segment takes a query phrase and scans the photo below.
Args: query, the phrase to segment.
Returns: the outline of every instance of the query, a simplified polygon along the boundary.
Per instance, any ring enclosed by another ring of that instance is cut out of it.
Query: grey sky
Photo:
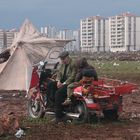
[[[36,27],[40,28],[41,26],[52,25],[57,27],[61,29],[65,28],[74,29],[78,29],[80,25],[80,19],[83,18],[91,16],[100,15],[105,17],[112,16],[128,11],[137,15],[140,16],[140,0],[0,0],[0,28],[7,29],[15,28],[19,28],[25,19],[26,18],[28,18]]]

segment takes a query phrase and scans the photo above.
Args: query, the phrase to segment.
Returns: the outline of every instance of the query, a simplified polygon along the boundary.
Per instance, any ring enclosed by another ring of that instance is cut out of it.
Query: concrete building
[[[80,34],[81,46],[81,51],[88,52],[105,51],[106,51],[106,46],[108,46],[107,42],[106,41],[108,36],[106,34],[106,28],[108,20],[109,19],[104,18],[100,16],[95,16],[91,17],[88,17],[84,19],[83,18],[80,22],[80,32],[81,30]]]
[[[0,53],[6,46],[5,33],[6,32],[2,29],[0,29]]]
[[[58,38],[61,39],[73,40],[75,40],[71,42],[66,45],[64,49],[67,51],[79,51],[80,47],[79,48],[80,44],[80,35],[79,30],[75,31],[77,30],[74,31],[69,29],[63,29],[65,30],[61,30],[59,33],[59,34]]]
[[[41,27],[41,32],[43,35],[48,37],[49,38],[63,39],[74,40],[76,41],[73,41],[67,44],[64,49],[68,51],[75,51],[73,50],[79,51],[80,41],[80,35],[79,30],[75,31],[68,29],[58,30],[56,27],[52,26],[48,26],[44,27]]]
[[[0,52],[7,48],[8,46],[9,48],[12,44],[13,40],[17,33],[16,29],[8,30],[8,31],[1,29],[0,30]]]
[[[5,31],[6,37],[6,47],[10,47],[12,44],[13,40],[15,37],[17,32],[16,29],[11,29],[13,30]]]
[[[45,27],[41,27],[41,33],[49,38],[58,38],[58,31],[56,27],[52,26],[47,26]]]
[[[69,29],[63,29],[65,30],[60,30],[59,33],[58,38],[59,36],[59,40],[60,39],[72,40],[73,38],[73,31]],[[73,50],[73,46],[71,45],[73,45],[71,41],[70,43],[67,44],[64,49],[67,51],[72,51]]]
[[[140,34],[138,31],[140,31],[140,18],[128,12],[115,16],[109,17],[109,44],[110,50],[111,52],[124,51],[131,51],[140,50],[139,44],[140,45],[138,37]]]
[[[140,50],[140,16],[137,16],[136,19],[136,50]]]
[[[73,30],[73,39],[76,40],[72,42],[73,50],[76,51],[80,51],[80,31],[79,30],[75,30],[74,32]]]

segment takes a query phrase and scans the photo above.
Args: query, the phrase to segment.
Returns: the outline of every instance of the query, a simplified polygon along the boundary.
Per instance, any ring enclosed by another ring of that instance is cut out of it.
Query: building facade
[[[14,29],[12,30],[5,31],[6,40],[5,38],[6,42],[6,47],[10,47],[12,45],[13,41],[13,40],[15,37],[17,33],[18,32]]]
[[[5,33],[6,32],[2,29],[0,29],[0,53],[6,46]]]
[[[65,30],[60,30],[59,33],[58,37],[60,37],[58,38],[64,40],[62,39],[66,40],[64,39],[68,40],[72,40],[73,36],[73,31],[69,29],[63,29]],[[72,51],[73,49],[72,42],[69,42],[64,48],[64,50],[68,51]]]
[[[121,51],[131,51],[139,49],[136,46],[136,38],[137,34],[136,29],[137,31],[136,26],[136,18],[138,18],[134,15],[127,12],[128,13],[123,13],[123,14],[111,17],[109,17],[109,41],[110,51],[114,52]]]
[[[79,30],[75,30],[75,31],[68,29],[58,30],[56,27],[52,26],[49,26],[45,27],[41,27],[41,32],[43,35],[48,37],[49,38],[63,39],[72,40],[76,40],[74,41],[73,41],[67,44],[64,49],[68,51],[79,51],[80,45],[80,37]]]
[[[128,12],[127,12],[119,15],[106,18],[103,18],[99,16],[88,17],[80,21],[80,35],[81,47],[81,51],[86,52],[103,52],[108,51],[114,52],[121,51],[139,51],[140,49],[140,38],[139,40],[140,34],[140,17],[136,16],[135,15]]]
[[[106,32],[106,28],[108,20],[108,19],[98,16],[94,16],[92,17],[88,17],[84,19],[83,18],[80,22],[80,32],[81,30],[80,34],[81,46],[81,51],[86,52],[84,51],[88,52],[105,51],[106,51],[106,45],[107,47],[106,40],[107,37]]]
[[[6,48],[11,46],[14,38],[17,32],[16,30],[6,30],[8,31],[1,29],[0,30],[0,52],[1,52],[6,49]]]
[[[72,42],[73,44],[73,50],[77,52],[80,51],[80,30],[77,30],[73,31],[73,37],[74,41]]]
[[[57,37],[58,35],[58,31],[56,27],[54,26],[47,26],[45,27],[41,27],[41,32],[43,35],[48,37],[49,38],[59,38]]]
[[[136,50],[138,50],[139,52],[140,48],[140,17],[138,15],[136,18],[136,48],[135,46]]]

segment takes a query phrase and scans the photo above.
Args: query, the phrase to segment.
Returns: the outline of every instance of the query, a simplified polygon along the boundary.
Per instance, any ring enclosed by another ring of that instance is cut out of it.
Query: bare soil
[[[115,122],[111,121],[99,120],[97,122],[90,124],[73,124],[75,123],[69,124],[53,124],[49,122],[48,123],[44,122],[26,121],[27,117],[27,107],[26,109],[27,102],[27,98],[25,98],[25,95],[12,94],[6,93],[1,93],[0,96],[0,114],[12,112],[13,112],[25,121],[21,121],[21,127],[23,127],[27,129],[25,131],[26,135],[19,139],[26,140],[35,140],[33,139],[40,140],[140,140],[140,92],[138,92],[130,95],[125,95],[123,98],[123,112],[120,114],[119,121]],[[8,135],[4,137],[0,137],[0,140],[13,140],[18,139],[13,135]]]

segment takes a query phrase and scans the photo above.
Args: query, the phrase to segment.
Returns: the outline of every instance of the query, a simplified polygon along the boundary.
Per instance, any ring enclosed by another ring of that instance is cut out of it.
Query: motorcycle
[[[84,84],[81,86],[77,87],[74,89],[74,93],[72,97],[72,102],[69,106],[64,106],[64,114],[72,119],[75,119],[81,122],[87,122],[91,119],[95,117],[103,116],[108,119],[114,120],[118,120],[119,114],[122,110],[122,98],[124,94],[130,94],[134,92],[134,91],[138,89],[137,85],[133,84],[134,83],[123,82],[118,80],[114,80],[105,78],[106,79],[102,78],[97,81],[95,81],[90,84]],[[40,63],[40,67],[34,67],[32,75],[31,84],[29,92],[28,109],[28,113],[30,117],[35,118],[41,118],[45,116],[51,115],[55,115],[54,111],[48,109],[48,104],[46,98],[47,98],[46,87],[45,83],[43,81],[43,75],[53,78],[53,80],[55,80],[56,74],[53,69],[45,69],[47,63]]]
[[[50,79],[55,80],[56,76],[56,68],[58,64],[57,62],[54,68],[55,69],[46,69],[47,62],[40,62],[39,64],[34,66],[33,68],[31,82],[28,94],[28,100],[27,107],[29,116],[33,118],[39,118],[44,117],[46,108],[47,106],[47,101],[46,97],[47,98],[46,94],[47,88],[46,84],[48,84],[44,81],[46,81],[46,78],[52,78]]]

